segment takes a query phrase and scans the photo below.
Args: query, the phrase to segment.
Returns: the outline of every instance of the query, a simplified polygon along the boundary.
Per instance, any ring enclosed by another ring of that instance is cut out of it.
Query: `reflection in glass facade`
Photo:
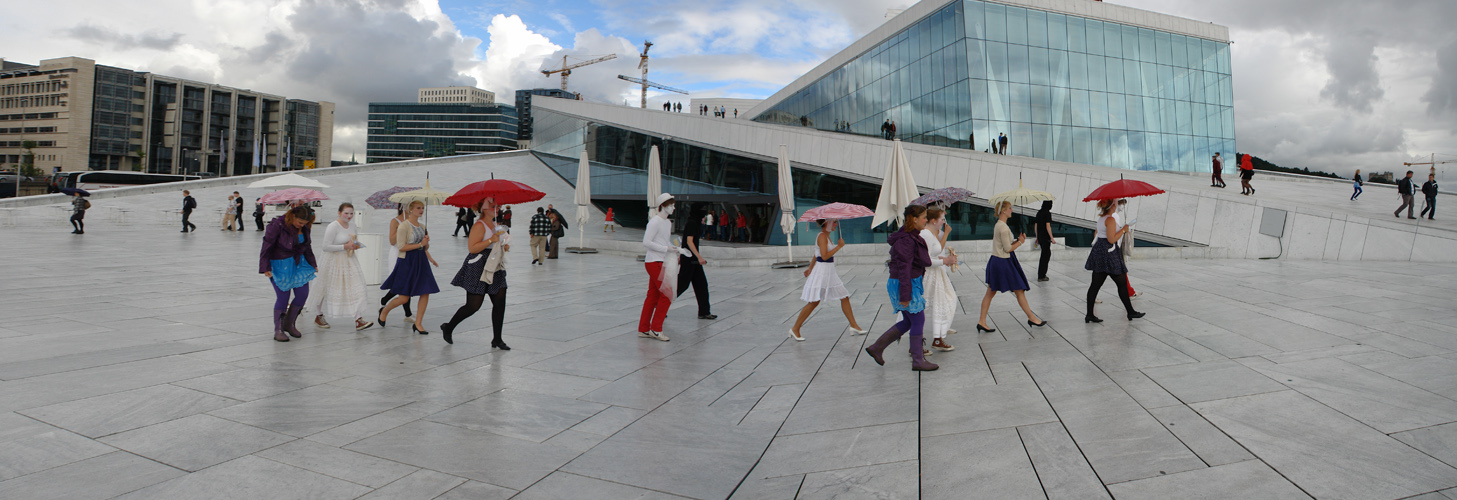
[[[513,150],[517,149],[517,117],[515,108],[509,105],[496,104],[448,103],[369,103],[366,163],[370,163]]]
[[[535,110],[535,142],[532,148],[536,155],[566,181],[575,185],[580,152],[587,151],[591,169],[593,201],[600,209],[613,208],[618,222],[628,227],[645,227],[646,219],[647,162],[651,146],[659,147],[663,191],[676,195],[684,206],[678,213],[686,216],[689,209],[706,206],[732,214],[745,211],[757,242],[782,245],[785,239],[778,225],[777,164],[773,159],[747,157],[632,131],[604,123],[594,122],[539,108]],[[843,202],[875,207],[880,185],[792,167],[797,216],[809,209],[833,202]],[[990,208],[959,202],[951,207],[946,219],[953,227],[951,240],[990,240],[996,220]],[[843,220],[839,235],[848,243],[884,242],[885,226],[872,230],[869,218]],[[1069,246],[1090,246],[1094,236],[1091,229],[1054,223],[1054,234],[1067,238]],[[795,242],[812,241],[818,230],[813,224],[797,224]],[[1015,214],[1010,223],[1031,232],[1031,217]],[[1138,240],[1141,247],[1163,246]],[[683,224],[683,217],[675,217],[679,229]]]
[[[999,132],[1009,136],[1008,154],[1132,169],[1193,171],[1207,168],[1215,151],[1230,157],[1235,150],[1229,43],[1065,14],[973,0],[956,0],[864,53],[753,119],[757,121],[876,136],[885,120],[894,120],[900,139],[930,145],[987,150]]]

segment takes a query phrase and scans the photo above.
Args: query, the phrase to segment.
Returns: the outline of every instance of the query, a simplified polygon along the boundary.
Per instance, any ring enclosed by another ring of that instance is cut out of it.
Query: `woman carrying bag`
[[[468,234],[468,254],[451,284],[465,290],[467,295],[466,303],[459,308],[449,322],[440,325],[444,340],[449,344],[453,344],[453,331],[463,322],[479,310],[488,295],[491,299],[493,336],[491,347],[503,350],[511,350],[502,340],[507,287],[504,265],[504,252],[509,251],[509,244],[505,244],[510,234],[504,228],[490,221],[484,214],[491,213],[496,209],[494,199],[486,198],[473,209],[483,214],[473,224]]]

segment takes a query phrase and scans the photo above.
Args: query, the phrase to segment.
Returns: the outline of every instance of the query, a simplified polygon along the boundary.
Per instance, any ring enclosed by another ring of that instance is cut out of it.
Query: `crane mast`
[[[649,68],[649,59],[648,52],[653,43],[649,41],[645,41],[643,50],[640,56],[639,68],[641,71],[641,96],[640,107],[646,109],[646,92],[650,85],[647,80]]]

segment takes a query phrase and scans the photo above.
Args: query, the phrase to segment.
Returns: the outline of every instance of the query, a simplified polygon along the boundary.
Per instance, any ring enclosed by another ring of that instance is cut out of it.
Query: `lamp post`
[[[28,109],[29,99],[19,99],[21,112],[21,125],[20,144],[21,148],[20,161],[16,166],[15,173],[15,190],[14,197],[20,197],[21,170],[25,163],[25,142],[24,135],[27,107]],[[34,156],[32,153],[31,158],[31,163],[34,164]]]

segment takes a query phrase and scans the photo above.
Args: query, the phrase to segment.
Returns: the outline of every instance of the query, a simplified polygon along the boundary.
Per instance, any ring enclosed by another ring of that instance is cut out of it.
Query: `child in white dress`
[[[803,307],[795,324],[789,333],[789,337],[797,341],[805,340],[799,333],[800,328],[822,300],[840,300],[844,314],[849,322],[852,332],[856,335],[866,333],[855,320],[849,299],[849,292],[835,270],[834,255],[845,246],[843,239],[839,239],[837,244],[833,249],[829,248],[830,233],[838,227],[838,221],[834,219],[822,219],[815,222],[822,228],[817,238],[814,263],[803,273],[807,278],[801,298],[808,303]]]

